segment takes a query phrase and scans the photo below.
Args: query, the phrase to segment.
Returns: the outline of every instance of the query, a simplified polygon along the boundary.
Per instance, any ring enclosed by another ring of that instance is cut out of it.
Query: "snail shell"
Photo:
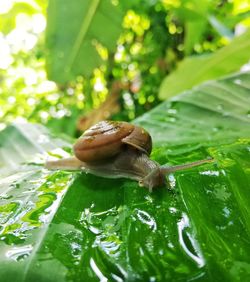
[[[102,161],[113,157],[118,154],[127,147],[135,149],[140,151],[146,154],[146,155],[150,155],[152,148],[152,141],[151,137],[148,132],[144,129],[140,127],[125,122],[105,121],[101,121],[87,130],[77,141],[73,147],[74,153],[77,158],[83,162],[90,162]]]

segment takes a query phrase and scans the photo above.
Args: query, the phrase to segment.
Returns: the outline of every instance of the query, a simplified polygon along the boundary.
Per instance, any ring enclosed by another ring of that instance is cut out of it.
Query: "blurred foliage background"
[[[222,0],[205,1],[191,0],[174,0],[104,1],[103,6],[108,2],[115,7],[119,7],[120,28],[114,31],[119,36],[111,39],[115,41],[114,48],[110,48],[101,43],[100,37],[109,37],[108,31],[109,27],[98,26],[101,35],[91,42],[91,48],[96,50],[101,59],[100,63],[89,69],[88,75],[75,74],[60,83],[60,77],[53,79],[53,66],[57,75],[61,73],[59,63],[64,60],[63,56],[53,47],[57,45],[51,38],[55,40],[65,33],[74,33],[65,29],[60,29],[60,15],[54,13],[60,1],[24,0],[0,0],[0,129],[4,128],[10,122],[24,120],[45,124],[55,132],[63,132],[74,137],[94,122],[105,118],[130,121],[156,106],[160,101],[158,94],[162,82],[165,77],[174,72],[179,62],[190,56],[206,56],[227,45],[236,37],[245,31],[249,25],[250,1],[242,0],[234,0],[230,1]],[[65,24],[73,27],[74,20],[65,15]],[[85,3],[93,3],[98,1],[85,1]],[[175,83],[182,84],[180,80]],[[78,1],[78,6],[83,1]],[[57,48],[63,48],[63,44]],[[84,62],[78,61],[84,66]]]

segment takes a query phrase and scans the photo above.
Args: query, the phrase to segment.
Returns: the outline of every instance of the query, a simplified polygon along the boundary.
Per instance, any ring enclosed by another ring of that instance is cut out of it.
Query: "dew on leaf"
[[[33,248],[32,245],[23,245],[25,246],[18,247],[14,247],[10,249],[6,252],[6,257],[13,260],[18,261],[22,260],[26,258],[30,255]]]

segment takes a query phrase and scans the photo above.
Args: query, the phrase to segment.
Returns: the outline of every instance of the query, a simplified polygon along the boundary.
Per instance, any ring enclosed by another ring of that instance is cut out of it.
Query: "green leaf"
[[[250,44],[250,29],[242,35],[238,37],[233,39],[231,43],[210,55],[203,56],[189,57],[183,60],[179,65],[176,71],[175,71],[165,78],[162,83],[160,88],[159,97],[163,99],[169,98],[202,82],[210,79],[214,79],[238,70],[243,64],[247,63],[250,58],[249,54]]]
[[[181,1],[180,5],[174,9],[174,13],[184,24],[185,28],[184,47],[185,55],[188,55],[192,53],[194,45],[200,42],[203,35],[206,29],[207,23],[207,16],[206,16],[209,12],[210,7],[211,3],[208,1],[199,1],[193,0],[195,1]]]
[[[115,47],[116,40],[121,31],[121,25],[123,13],[119,5],[115,5],[109,0],[81,0],[77,1],[55,0],[49,1],[47,22],[47,38],[46,42],[48,50],[47,61],[48,78],[62,84],[74,79],[78,75],[90,75],[93,69],[100,64],[102,60],[96,49],[96,44],[100,44],[112,51]]]
[[[228,28],[213,15],[209,15],[211,16],[208,16],[208,20],[213,28],[223,37],[225,37],[229,39],[232,39],[234,36],[233,32]]]
[[[185,35],[184,46],[185,54],[188,55],[193,51],[193,48],[195,44],[199,43],[205,30],[207,23],[207,21],[206,20],[202,18],[201,20],[194,21],[190,21],[186,22],[185,27]]]
[[[123,179],[112,180],[85,174],[60,171],[51,172],[43,168],[43,164],[48,155],[56,157],[67,156],[71,146],[66,142],[52,136],[43,127],[29,124],[10,126],[0,133],[0,172],[1,176],[0,219],[0,276],[3,281],[27,281],[181,281],[197,280],[202,281],[248,281],[250,277],[249,243],[250,237],[250,192],[248,188],[250,179],[249,161],[250,155],[250,117],[249,106],[250,73],[236,75],[222,80],[206,83],[171,100],[164,103],[135,121],[150,131],[155,143],[152,158],[163,164],[180,164],[212,156],[216,162],[173,174],[169,178],[172,190],[161,188],[150,194],[146,189],[139,188],[137,183]]]

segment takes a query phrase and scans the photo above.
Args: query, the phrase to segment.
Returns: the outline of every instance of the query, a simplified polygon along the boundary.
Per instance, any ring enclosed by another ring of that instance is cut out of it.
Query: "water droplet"
[[[155,231],[157,227],[156,222],[153,217],[150,216],[147,212],[140,210],[137,209],[137,216],[139,220],[143,223],[147,225],[154,231]]]
[[[119,254],[120,244],[121,246],[121,241],[117,235],[113,234],[110,236],[105,235],[107,234],[102,234],[98,236],[97,236],[92,246],[95,247],[101,248],[104,252],[110,256],[116,256]]]
[[[108,280],[101,271],[98,267],[93,258],[91,258],[90,261],[90,265],[92,269],[101,282],[107,282]]]
[[[239,79],[235,79],[233,82],[238,85],[241,85],[242,83],[243,82]]]
[[[175,109],[169,109],[168,108],[167,113],[174,115],[177,114],[177,110]]]
[[[150,195],[146,195],[145,198],[149,203],[153,203],[153,199]],[[250,148],[249,149],[250,151]]]
[[[217,132],[223,129],[223,127],[221,126],[215,126],[217,127],[213,127],[212,130],[215,132]]]
[[[200,172],[201,175],[215,176],[219,176],[219,171],[216,171],[208,170],[206,171]]]
[[[37,141],[39,144],[48,143],[49,141],[49,140],[48,136],[44,135],[45,134],[40,134],[37,140]]]
[[[32,245],[24,245],[26,246],[19,247],[15,247],[6,252],[6,257],[16,261],[19,261],[24,259],[30,255],[33,248]]]
[[[0,196],[0,200],[5,200],[10,199],[14,196],[11,195],[3,194],[1,195]]]
[[[197,242],[191,233],[187,232],[185,229],[189,227],[190,227],[190,225],[188,217],[184,212],[181,219],[178,223],[178,227],[179,241],[183,249],[187,255],[197,263],[199,267],[203,267],[205,264],[205,263],[204,259],[200,250]],[[194,250],[190,250],[190,245],[193,249]],[[186,243],[187,239],[189,241],[188,244]],[[185,236],[185,241],[184,239]]]
[[[170,241],[168,244],[168,247],[172,249],[173,247],[174,249],[174,246]]]
[[[226,173],[224,169],[222,169],[221,172],[222,175],[226,176]]]
[[[223,210],[225,216],[228,217],[230,216],[230,210],[226,207],[224,207]]]
[[[222,111],[223,109],[223,105],[222,104],[218,104],[216,107],[216,108],[218,111]]]
[[[89,230],[94,234],[100,234],[101,232],[101,230],[93,226],[89,226]]]
[[[14,183],[10,184],[10,188],[15,189],[21,188],[20,187],[20,183],[12,182]]]
[[[170,213],[175,214],[177,211],[177,209],[173,207],[170,207],[169,209]]]
[[[231,115],[230,114],[229,112],[223,112],[222,115],[223,113],[223,117],[227,117]]]
[[[171,175],[168,175],[168,182],[170,186],[171,189],[174,189],[176,184],[176,180],[173,174],[169,174]]]

